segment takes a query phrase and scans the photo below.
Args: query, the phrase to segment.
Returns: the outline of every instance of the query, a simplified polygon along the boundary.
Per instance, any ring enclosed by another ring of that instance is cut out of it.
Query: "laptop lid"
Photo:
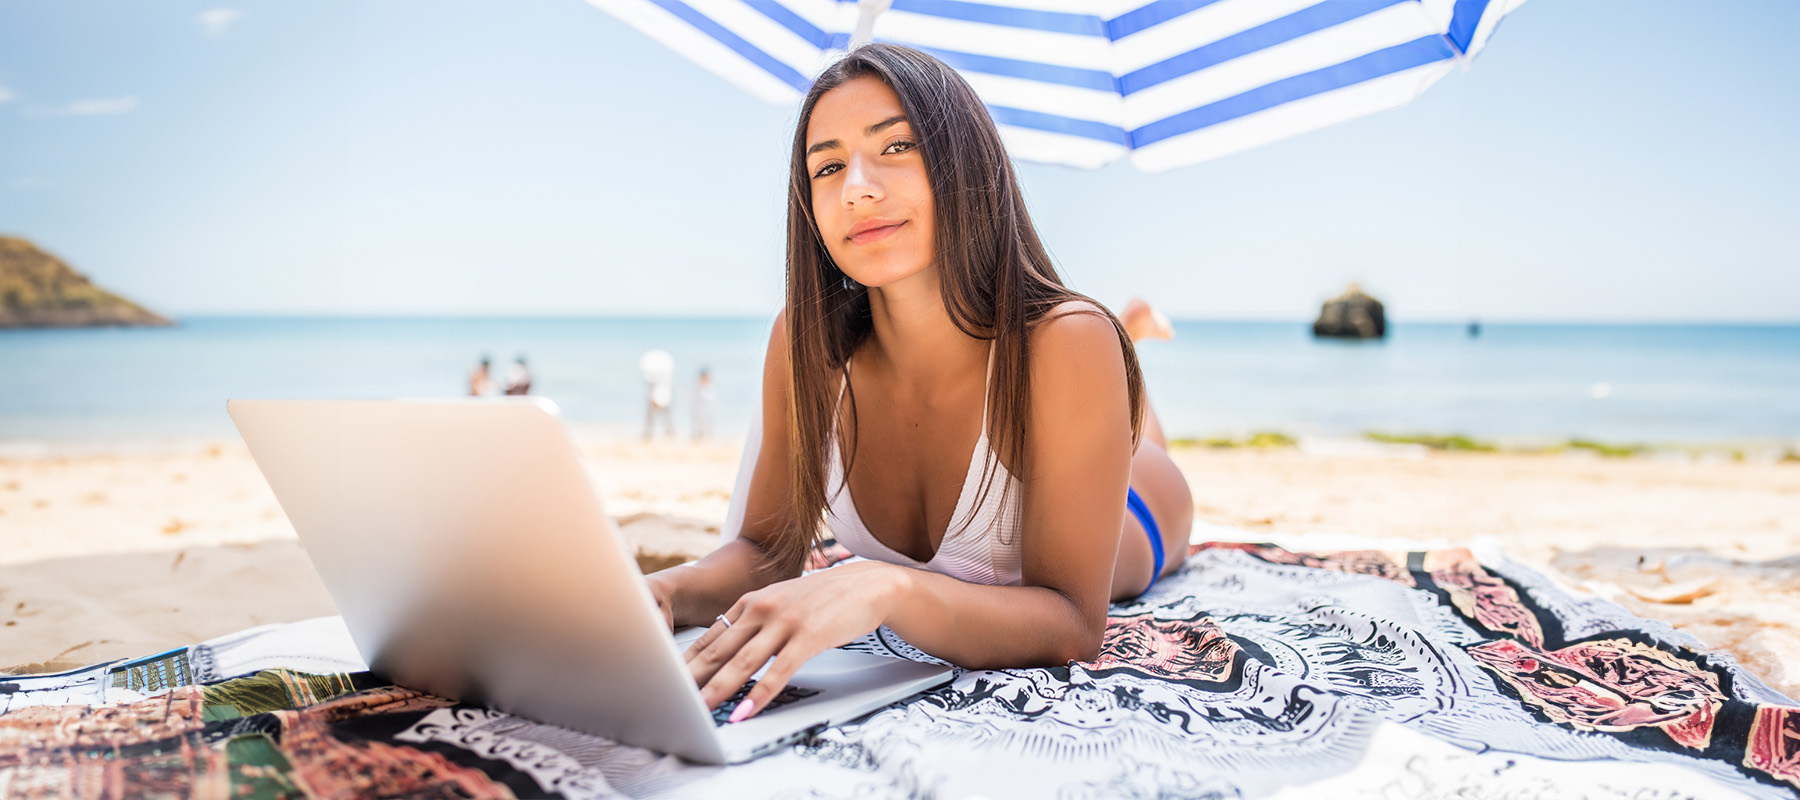
[[[400,401],[318,400],[231,400],[227,408],[296,531],[372,671],[403,685],[711,763],[724,760],[713,722],[635,564],[603,511],[549,400],[526,397],[484,400]]]
[[[410,400],[232,400],[227,406],[372,670],[403,685],[710,763],[743,761],[825,726],[838,724],[951,679],[949,668],[834,650],[808,661],[791,682],[819,693],[725,729],[716,728],[635,563],[596,495],[550,400],[526,398]]]

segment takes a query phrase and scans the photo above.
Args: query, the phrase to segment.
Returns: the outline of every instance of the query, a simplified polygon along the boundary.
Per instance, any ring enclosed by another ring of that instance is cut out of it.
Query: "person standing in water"
[[[493,385],[490,370],[491,359],[484,354],[480,359],[478,364],[471,373],[468,380],[468,395],[478,397],[492,393]]]
[[[524,355],[520,354],[510,368],[504,394],[511,396],[521,396],[529,394],[532,383],[532,379]]]
[[[644,433],[643,438],[648,441],[655,437],[655,423],[661,418],[670,439],[676,436],[672,416],[674,361],[670,354],[660,349],[653,349],[644,353],[640,359],[640,368],[646,385],[647,399]]]
[[[693,399],[693,438],[697,441],[703,440],[713,435],[713,421],[718,403],[717,389],[711,378],[707,368],[702,367],[699,372],[698,380]]]

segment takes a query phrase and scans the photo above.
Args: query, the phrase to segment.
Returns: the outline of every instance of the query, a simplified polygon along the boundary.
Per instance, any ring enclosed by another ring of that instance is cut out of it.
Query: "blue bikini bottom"
[[[1126,501],[1129,509],[1139,520],[1149,539],[1153,555],[1154,567],[1151,581],[1142,592],[1147,593],[1160,576],[1165,560],[1163,544],[1157,524],[1149,508],[1135,490],[1128,487],[1128,492]]]

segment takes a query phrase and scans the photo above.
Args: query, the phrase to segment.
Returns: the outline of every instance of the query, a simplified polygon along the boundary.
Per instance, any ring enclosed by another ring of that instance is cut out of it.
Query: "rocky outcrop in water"
[[[0,328],[172,325],[172,321],[101,288],[60,260],[23,238],[0,236]]]
[[[1352,338],[1357,339],[1376,339],[1385,337],[1386,327],[1383,306],[1379,301],[1364,293],[1356,283],[1352,283],[1342,295],[1326,302],[1313,326],[1314,337]]]

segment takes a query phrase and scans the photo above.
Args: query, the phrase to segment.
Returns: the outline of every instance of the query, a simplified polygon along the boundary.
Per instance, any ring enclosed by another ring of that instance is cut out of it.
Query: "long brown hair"
[[[792,147],[788,204],[786,312],[790,371],[788,426],[794,519],[787,520],[770,554],[778,568],[794,569],[818,540],[832,487],[827,486],[828,449],[837,420],[839,393],[834,377],[872,330],[868,290],[839,270],[826,249],[814,217],[805,149],[810,116],[821,95],[855,78],[876,77],[896,92],[921,151],[935,208],[935,259],[944,303],[951,320],[965,335],[995,341],[994,390],[988,433],[1016,477],[1025,482],[1030,377],[1027,333],[1060,303],[1078,299],[1105,308],[1063,284],[1030,219],[1012,165],[995,126],[977,95],[954,70],[923,52],[891,44],[867,44],[853,50],[818,76],[801,107]],[[1106,311],[1119,336],[1125,357],[1134,451],[1141,433],[1143,385],[1134,347],[1118,319]],[[981,505],[997,464],[990,453],[984,458]],[[855,456],[853,437],[843,450],[845,482]],[[854,390],[846,392],[850,421],[855,419]]]

